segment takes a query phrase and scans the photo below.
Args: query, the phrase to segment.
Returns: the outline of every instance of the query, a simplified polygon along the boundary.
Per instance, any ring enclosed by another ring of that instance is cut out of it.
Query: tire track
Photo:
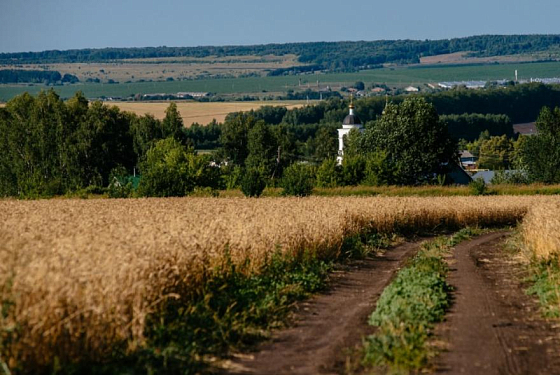
[[[354,348],[361,345],[361,339],[373,330],[367,323],[368,317],[374,309],[376,301],[395,274],[409,257],[416,253],[419,248],[420,243],[406,243],[387,251],[383,256],[352,263],[345,271],[334,275],[335,281],[327,292],[299,305],[293,326],[275,333],[270,341],[258,347],[256,352],[246,355],[240,355],[225,364],[226,370],[219,372],[231,374],[335,374],[343,372],[348,348]]]
[[[443,353],[436,361],[437,374],[560,374],[560,365],[557,347],[559,343],[558,329],[538,315],[538,307],[533,299],[524,293],[523,271],[502,248],[503,242],[507,236],[508,232],[498,232],[481,236],[475,240],[458,245],[455,249],[450,263],[451,271],[448,281],[455,288],[454,297],[454,304],[447,316],[446,322],[437,326],[436,334],[449,344],[448,351]]]

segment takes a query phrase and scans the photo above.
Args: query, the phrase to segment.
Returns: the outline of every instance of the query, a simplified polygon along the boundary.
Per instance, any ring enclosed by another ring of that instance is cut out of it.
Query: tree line
[[[0,70],[0,84],[21,83],[36,83],[45,84],[68,83],[76,83],[80,81],[75,75],[67,74],[61,75],[61,73],[57,71],[43,70],[30,70],[11,69],[7,70]]]
[[[13,99],[0,109],[0,196],[14,196],[23,198],[44,197],[85,192],[104,192],[114,197],[141,196],[182,196],[199,189],[213,191],[240,187],[248,195],[259,195],[265,186],[281,186],[297,195],[307,195],[314,186],[325,187],[362,184],[377,185],[409,185],[452,182],[445,177],[458,157],[457,140],[452,137],[446,118],[438,115],[436,107],[422,96],[411,96],[398,103],[387,103],[382,114],[372,121],[368,121],[363,133],[352,131],[346,138],[343,165],[337,163],[337,124],[300,124],[287,116],[292,112],[282,108],[267,107],[260,110],[230,114],[223,123],[185,128],[176,105],[171,102],[162,121],[150,115],[138,116],[98,102],[89,103],[80,92],[65,102],[52,89],[35,97],[25,93]],[[474,141],[461,140],[462,146],[474,151],[489,168],[505,169],[513,166],[527,171],[527,181],[560,182],[559,166],[560,110],[544,108],[540,113],[537,123],[539,135],[513,140],[506,135],[492,136],[487,132]],[[219,146],[214,153],[199,153],[194,149],[211,138]],[[486,120],[484,115],[464,115],[456,118],[466,123]],[[504,116],[487,117],[502,125],[509,122]],[[338,108],[342,103],[333,101],[322,104]],[[306,107],[310,117],[314,116],[313,107]],[[135,171],[141,178],[134,180]]]
[[[345,42],[320,42],[273,44],[244,46],[163,47],[80,49],[61,51],[55,50],[36,52],[4,53],[0,54],[0,64],[74,63],[79,62],[104,62],[125,59],[171,57],[245,56],[252,55],[258,56],[296,54],[300,62],[315,65],[319,65],[329,70],[351,70],[386,63],[417,63],[421,57],[458,52],[467,52],[475,56],[492,56],[516,54],[544,51],[560,43],[560,35],[484,35],[460,38],[437,40],[392,40]]]

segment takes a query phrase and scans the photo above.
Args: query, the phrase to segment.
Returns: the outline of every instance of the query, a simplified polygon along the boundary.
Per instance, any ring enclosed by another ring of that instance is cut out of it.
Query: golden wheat
[[[522,228],[522,234],[523,240],[527,248],[539,259],[548,259],[554,256],[560,255],[560,203],[556,201],[547,203],[549,204],[538,205],[531,209],[524,221]]]
[[[223,122],[228,114],[234,112],[256,110],[264,106],[283,106],[289,109],[300,108],[304,106],[304,102],[290,101],[291,102],[275,101],[234,102],[186,102],[178,101],[176,103],[182,118],[184,125],[188,127],[195,123],[206,125],[215,120],[219,122]],[[169,102],[106,102],[105,104],[117,106],[120,110],[134,113],[141,116],[146,114],[150,114],[159,119],[165,118],[165,111],[169,106]]]
[[[0,346],[5,360],[14,363],[47,364],[56,356],[78,359],[100,359],[109,354],[116,344],[126,343],[131,349],[143,344],[146,317],[165,300],[187,294],[201,285],[204,272],[223,260],[226,247],[234,262],[242,262],[249,258],[254,272],[273,251],[296,254],[312,250],[318,257],[331,258],[339,252],[345,237],[366,230],[386,232],[505,223],[520,220],[531,205],[560,205],[558,198],[542,197],[477,197],[405,198],[313,197],[304,199],[286,198],[237,199],[185,198],[163,199],[0,201],[0,302],[7,307],[0,318]]]

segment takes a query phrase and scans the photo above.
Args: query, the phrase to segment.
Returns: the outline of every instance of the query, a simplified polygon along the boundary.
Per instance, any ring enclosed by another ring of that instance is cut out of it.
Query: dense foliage
[[[556,107],[553,111],[549,108],[543,109],[537,121],[538,134],[527,138],[524,144],[522,153],[523,161],[527,167],[530,179],[541,182],[548,183],[556,183],[560,182],[560,108]]]
[[[485,115],[474,113],[469,114],[465,113],[460,115],[444,115],[440,116],[440,120],[447,124],[450,135],[456,139],[463,139],[471,141],[476,140],[482,132],[487,131],[493,136],[498,136],[505,135],[508,137],[513,137],[513,125],[508,116],[504,115],[487,114]]]
[[[64,74],[63,76],[57,71],[31,70],[16,70],[12,69],[10,70],[0,70],[0,84],[21,83],[39,83],[43,84],[68,83],[75,83],[80,81],[76,76],[69,74]]]
[[[527,53],[546,50],[560,43],[560,35],[483,35],[463,38],[436,40],[391,40],[344,42],[322,42],[275,44],[243,46],[164,47],[84,49],[77,50],[9,53],[0,54],[0,64],[97,62],[139,58],[180,57],[239,56],[256,55],[260,56],[296,54],[300,62],[319,66],[329,70],[347,70],[362,67],[376,66],[383,63],[417,63],[420,57],[459,52],[468,52],[475,56],[491,56]],[[283,70],[275,74],[284,74]]]
[[[393,166],[395,183],[402,184],[414,184],[419,182],[433,180],[435,175],[445,172],[445,166],[456,159],[456,145],[449,136],[446,125],[440,121],[434,106],[426,102],[422,97],[405,99],[401,104],[387,104],[383,115],[373,126],[366,130],[362,139],[362,150],[367,151],[384,151],[388,162]]]

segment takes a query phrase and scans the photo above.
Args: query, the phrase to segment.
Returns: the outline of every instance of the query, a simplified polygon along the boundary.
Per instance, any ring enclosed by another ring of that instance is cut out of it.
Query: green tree
[[[162,139],[162,123],[151,114],[147,114],[139,117],[137,116],[133,116],[130,126],[130,130],[133,142],[133,149],[139,159],[142,159],[146,153],[158,140]]]
[[[316,181],[317,187],[328,188],[333,188],[342,185],[343,181],[342,171],[336,159],[325,159],[318,169],[316,175]]]
[[[560,108],[556,107],[553,111],[549,107],[544,107],[539,116],[536,124],[538,132],[536,135],[527,138],[524,143],[522,155],[523,161],[527,168],[528,173],[530,180],[546,183],[560,183]]]
[[[222,156],[237,165],[244,165],[246,159],[249,153],[248,146],[248,134],[250,129],[255,125],[256,121],[254,117],[245,113],[238,113],[234,116],[228,116],[225,121],[222,127],[222,131],[220,135],[220,142],[222,146],[221,152]]]
[[[338,138],[336,132],[332,129],[325,126],[321,126],[318,130],[313,140],[314,152],[313,156],[319,161],[322,161],[328,159],[333,158],[337,155],[338,151]]]
[[[301,197],[311,195],[314,185],[314,175],[313,167],[300,163],[295,163],[286,168],[282,179],[283,195],[299,196]]]
[[[165,111],[165,117],[161,123],[162,133],[160,138],[162,139],[171,136],[175,139],[180,142],[184,142],[185,141],[183,132],[184,128],[184,124],[180,114],[177,108],[176,103],[172,102]]]
[[[378,186],[392,184],[394,181],[395,172],[390,162],[387,158],[387,153],[383,151],[377,151],[375,152],[371,152],[365,155],[365,162],[364,177],[362,183],[372,186]]]
[[[354,154],[356,155],[344,156],[342,163],[342,170],[343,180],[345,185],[357,185],[361,183],[365,177],[366,159],[363,154]]]
[[[157,141],[151,149],[147,152],[145,160],[141,164],[142,175],[138,189],[139,195],[146,196],[164,197],[175,196],[183,196],[188,194],[193,191],[195,187],[202,187],[217,188],[219,183],[219,169],[210,165],[210,159],[205,155],[200,156],[195,154],[194,150],[188,149],[172,137],[163,140]]]
[[[255,169],[260,171],[264,177],[271,177],[276,164],[277,152],[277,141],[269,125],[265,125],[264,121],[259,121],[248,131],[247,138],[247,145],[248,155],[245,162],[246,167],[250,169]]]
[[[381,118],[371,127],[366,130],[362,139],[362,150],[371,152],[378,151],[386,152],[387,158],[394,167],[395,173],[395,182],[399,184],[415,184],[432,180],[436,174],[441,174],[445,165],[456,159],[456,145],[449,136],[446,125],[439,121],[439,117],[433,105],[427,103],[425,99],[421,97],[406,98],[401,104],[388,104]]]
[[[241,190],[246,197],[259,197],[265,189],[266,185],[266,181],[262,174],[261,170],[253,168],[248,168],[241,179]]]
[[[514,149],[512,141],[507,136],[503,135],[504,136],[496,136],[481,142],[478,164],[480,168],[495,170],[502,170],[509,169],[511,165],[512,156]]]

